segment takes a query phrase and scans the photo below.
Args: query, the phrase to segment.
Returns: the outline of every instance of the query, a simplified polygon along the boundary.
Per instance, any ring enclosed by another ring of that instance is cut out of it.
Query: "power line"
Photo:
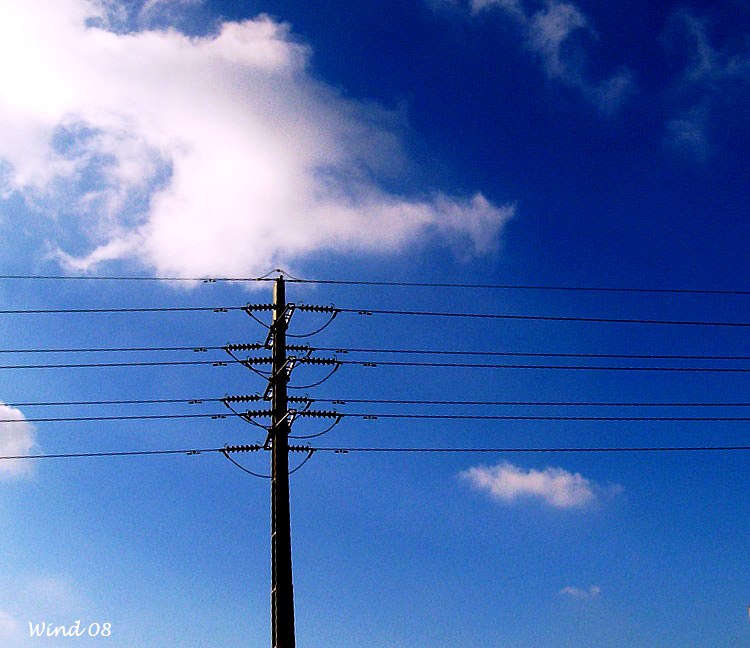
[[[205,360],[183,361],[144,361],[122,362],[109,362],[87,363],[38,364],[0,365],[0,370],[44,369],[94,368],[129,367],[179,366],[184,366],[207,365],[219,367],[231,364],[243,364],[238,360],[227,359],[225,360]]]
[[[724,289],[661,288],[620,287],[612,286],[580,286],[541,284],[489,284],[446,282],[377,281],[359,280],[310,279],[290,278],[286,280],[291,283],[329,285],[400,287],[478,289],[501,290],[542,291],[589,292],[632,293],[717,295],[746,296],[750,295],[750,290]]]
[[[139,282],[199,282],[206,283],[229,282],[271,282],[274,278],[266,277],[218,277],[214,278],[206,277],[179,277],[157,276],[113,276],[91,275],[39,275],[8,274],[0,276],[0,280],[44,280],[67,281],[108,281]]]
[[[743,422],[750,421],[750,416],[640,416],[612,416],[562,415],[479,415],[445,414],[382,413],[338,413],[341,417],[354,418],[361,418],[367,420],[388,419],[439,420],[486,421],[539,421],[612,422]]]
[[[465,454],[502,453],[652,453],[746,451],[750,450],[750,446],[661,446],[639,447],[506,447],[484,448],[408,447],[316,447],[314,452],[331,452],[337,454],[362,453],[397,453],[401,454],[436,453],[444,454],[457,453]]]
[[[0,314],[87,314],[122,313],[153,313],[176,312],[207,312],[222,313],[232,311],[244,310],[244,306],[220,306],[216,307],[208,306],[178,306],[174,307],[135,307],[89,308],[72,308],[50,309],[6,309],[0,310]]]
[[[184,346],[120,347],[52,348],[29,348],[7,349],[0,349],[0,354],[54,353],[99,353],[122,352],[157,352],[180,351],[205,352],[211,350],[223,350],[224,346],[213,346],[196,345],[192,346]]]
[[[750,401],[720,402],[697,401],[693,402],[623,402],[601,401],[530,401],[508,400],[445,400],[411,399],[316,398],[310,398],[309,402],[331,403],[336,405],[357,404],[420,405],[455,405],[472,407],[481,406],[596,407],[721,407],[729,408],[740,407],[750,407]],[[35,401],[2,403],[9,407],[80,406],[127,405],[168,404],[185,404],[196,405],[206,403],[223,402],[226,397],[210,397],[208,398],[184,398],[96,400],[58,401]]]
[[[53,406],[100,406],[104,405],[159,404],[188,404],[195,405],[207,402],[221,402],[223,398],[208,398],[196,399],[174,398],[165,398],[161,399],[132,399],[64,401],[30,402],[2,403],[9,407],[30,407]]]
[[[589,358],[614,359],[673,359],[696,360],[728,360],[745,361],[750,360],[750,355],[708,355],[686,354],[619,354],[615,353],[551,352],[499,351],[490,350],[480,351],[429,349],[407,349],[332,347],[310,347],[311,352],[331,352],[344,354],[357,353],[418,355],[480,356],[497,357]]]
[[[671,287],[587,286],[559,285],[554,284],[496,283],[428,282],[342,279],[309,279],[293,277],[282,271],[287,277],[287,283],[327,285],[387,287],[447,288],[468,289],[537,291],[629,293],[749,296],[750,290]],[[220,282],[270,282],[275,280],[270,276],[252,277],[181,277],[159,276],[113,276],[91,275],[39,275],[8,274],[0,276],[0,280],[45,280],[68,281],[106,281],[219,283]]]
[[[338,405],[355,404],[430,405],[492,406],[542,406],[569,407],[573,406],[596,407],[743,407],[750,406],[750,402],[622,402],[600,401],[550,401],[486,400],[482,401],[458,400],[362,399],[348,399],[320,398],[316,397],[313,402],[329,403]]]
[[[376,368],[380,366],[408,367],[448,368],[487,369],[540,370],[578,370],[591,371],[676,372],[699,373],[711,372],[726,373],[750,373],[750,367],[689,367],[639,366],[610,366],[588,365],[511,364],[495,363],[461,363],[439,362],[397,361],[365,361],[339,360],[339,364]]]
[[[370,421],[381,419],[432,420],[493,421],[557,421],[580,422],[750,422],[750,416],[609,416],[587,415],[528,415],[482,414],[478,415],[460,414],[381,413],[362,413],[330,412],[332,418],[357,418]],[[89,422],[170,419],[212,419],[216,420],[233,418],[233,414],[226,412],[216,413],[125,415],[118,415],[55,417],[44,417],[0,419],[0,424],[38,423],[45,422]],[[270,416],[270,411],[238,412],[241,417],[250,416],[254,417]],[[320,413],[302,410],[296,414],[301,417],[312,416]]]
[[[484,357],[521,357],[608,359],[703,360],[750,361],[750,355],[667,354],[654,354],[563,352],[507,351],[486,350],[482,351],[433,349],[408,349],[337,347],[314,347],[295,348],[296,351],[329,352],[344,354],[354,353],[451,356]],[[188,345],[184,346],[116,347],[29,348],[0,349],[0,354],[91,353],[150,352],[201,352],[225,350],[227,345]]]
[[[496,447],[492,448],[420,447],[312,447],[304,449],[313,452],[329,452],[337,454],[361,453],[436,454],[501,454],[524,453],[662,453],[685,452],[733,452],[750,450],[750,446],[675,446],[623,447]],[[14,455],[1,455],[0,460],[25,460],[121,457],[170,455],[180,455],[195,456],[203,454],[218,453],[226,454],[228,448],[202,448],[195,449],[144,450],[132,451],[83,452],[67,453]]]
[[[204,418],[217,420],[230,418],[232,415],[226,412],[219,413],[170,414],[134,415],[116,415],[73,417],[38,417],[18,419],[0,419],[0,424],[38,423],[43,422],[88,422],[144,420],[167,419],[193,419]]]
[[[587,317],[509,314],[430,311],[423,311],[383,309],[340,308],[340,312],[357,314],[364,316],[379,315],[418,316],[504,320],[563,322],[605,323],[626,324],[673,325],[723,327],[750,327],[750,322],[736,322],[693,320],[666,320],[631,318]]]
[[[102,457],[122,457],[139,456],[162,455],[195,455],[222,452],[225,452],[225,448],[204,448],[200,449],[141,450],[135,451],[78,452],[74,453],[39,454],[23,455],[8,455],[0,456],[0,460],[37,459],[81,458]]]

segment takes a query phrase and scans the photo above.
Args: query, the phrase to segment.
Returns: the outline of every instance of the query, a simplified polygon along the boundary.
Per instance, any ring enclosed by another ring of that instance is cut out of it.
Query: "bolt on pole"
[[[273,362],[272,385],[272,420],[270,432],[271,454],[271,531],[272,575],[271,604],[272,648],[295,648],[294,606],[292,570],[288,443],[290,427],[287,390],[288,374],[286,352],[287,309],[284,278],[280,276],[275,281],[274,290],[272,336],[272,358]]]

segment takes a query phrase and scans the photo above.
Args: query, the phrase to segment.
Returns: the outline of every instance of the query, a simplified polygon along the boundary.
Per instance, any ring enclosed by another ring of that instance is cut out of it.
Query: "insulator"
[[[256,393],[252,395],[240,395],[224,397],[222,401],[226,403],[251,402],[259,401],[262,397]]]
[[[342,311],[334,306],[310,305],[297,305],[296,307],[298,310],[310,312],[323,313],[333,313],[337,314]]]
[[[262,416],[268,417],[272,416],[272,412],[269,410],[249,410],[242,413],[242,417],[248,417],[252,418]]]
[[[306,452],[311,453],[315,451],[315,449],[310,446],[303,446],[291,445],[287,447],[290,452]]]
[[[237,344],[229,344],[223,347],[226,351],[242,351],[257,350],[263,348],[263,345],[259,343],[239,343]]]
[[[223,450],[228,453],[234,453],[251,452],[258,451],[261,449],[261,445],[255,444],[253,445],[243,445],[225,446]]]
[[[272,364],[273,361],[272,358],[264,357],[249,357],[241,361],[242,363],[248,365],[248,364],[252,365],[257,364]]]
[[[320,418],[338,418],[343,415],[333,410],[329,411],[321,410],[308,410],[297,413],[298,415],[303,417]]]
[[[342,363],[336,358],[324,358],[308,357],[298,358],[298,362],[302,364],[319,365],[336,365]]]
[[[242,308],[247,311],[268,311],[273,310],[274,306],[271,304],[248,304]]]

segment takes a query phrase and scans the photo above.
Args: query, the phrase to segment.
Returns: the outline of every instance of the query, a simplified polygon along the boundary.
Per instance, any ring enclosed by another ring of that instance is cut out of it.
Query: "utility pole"
[[[288,406],[287,385],[290,373],[286,355],[286,337],[288,318],[284,279],[280,275],[275,282],[274,289],[272,335],[272,421],[269,436],[271,451],[271,518],[272,582],[271,599],[272,648],[295,648],[294,604],[292,570],[289,476],[289,449],[288,440],[290,425]]]
[[[315,450],[308,446],[289,446],[289,436],[294,417],[334,419],[334,423],[323,434],[333,428],[343,417],[338,412],[309,409],[314,400],[307,397],[288,397],[288,384],[295,365],[332,366],[332,371],[319,384],[328,380],[342,364],[337,358],[321,358],[312,356],[312,348],[305,345],[286,345],[288,324],[294,311],[330,314],[329,323],[305,337],[316,334],[328,326],[341,311],[334,306],[322,306],[287,303],[283,275],[275,278],[273,304],[249,304],[242,309],[255,319],[254,311],[272,311],[273,316],[265,343],[229,344],[223,348],[235,361],[258,373],[254,366],[272,364],[272,371],[264,394],[229,396],[221,400],[234,414],[259,427],[265,427],[254,421],[256,417],[270,417],[271,421],[265,443],[261,445],[226,446],[224,455],[231,460],[230,453],[257,451],[263,449],[271,452],[271,630],[272,648],[295,648],[295,631],[291,544],[289,452],[307,452],[307,458],[291,472],[296,472],[309,460]],[[270,401],[271,409],[237,412],[231,403]],[[271,357],[250,357],[241,361],[234,352],[271,348]],[[289,410],[289,401],[306,404],[301,411]],[[295,355],[287,357],[287,351],[303,353],[302,358]]]

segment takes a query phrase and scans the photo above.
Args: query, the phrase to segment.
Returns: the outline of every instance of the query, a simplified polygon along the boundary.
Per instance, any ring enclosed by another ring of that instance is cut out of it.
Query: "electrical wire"
[[[299,440],[317,438],[321,437],[327,434],[333,430],[341,421],[343,417],[339,415],[330,426],[322,431],[313,434],[303,435],[289,435],[289,438]]]
[[[605,323],[626,324],[675,325],[721,327],[750,327],[750,322],[736,322],[693,320],[666,320],[631,318],[588,317],[566,316],[531,315],[486,313],[451,312],[439,311],[422,311],[379,309],[341,308],[339,312],[356,314],[365,316],[376,315],[419,316],[500,320],[511,320],[561,322]]]
[[[207,365],[219,367],[231,364],[244,364],[240,361],[226,360],[196,360],[192,361],[144,361],[122,362],[92,363],[71,363],[53,364],[49,363],[41,364],[11,365],[0,365],[0,370],[44,369],[92,368],[129,367],[164,366],[186,366]]]
[[[391,419],[436,420],[489,421],[546,421],[619,422],[745,422],[750,421],[750,416],[661,416],[657,417],[649,416],[615,416],[561,415],[474,415],[450,414],[375,413],[338,413],[344,418],[360,418],[364,420]]]
[[[352,404],[426,405],[455,405],[472,407],[483,406],[596,407],[722,407],[728,408],[750,407],[750,401],[720,402],[707,402],[703,401],[689,402],[623,402],[601,401],[530,401],[508,400],[440,400],[398,399],[323,398],[310,399],[306,406],[310,406],[312,402],[328,403],[341,405]],[[184,404],[197,405],[205,403],[223,402],[224,398],[213,397],[189,399],[185,398],[101,400],[26,402],[3,403],[9,407],[86,406],[121,405],[174,404]]]
[[[39,275],[8,274],[4,275],[0,275],[0,280],[48,280],[71,281],[108,281],[163,282],[199,282],[206,283],[229,282],[271,282],[275,279],[266,276],[258,277],[178,277],[156,276],[152,277],[140,276],[113,276],[91,275]]]
[[[0,354],[53,353],[90,353],[94,352],[99,353],[126,352],[176,352],[181,351],[204,352],[218,350],[225,350],[225,346],[209,346],[195,345],[193,346],[176,346],[154,347],[126,347],[74,348],[54,348],[34,349],[30,348],[20,349],[0,349]]]
[[[620,366],[579,365],[513,364],[491,363],[460,363],[438,362],[398,361],[365,361],[339,360],[340,365],[351,365],[369,368],[375,368],[381,366],[404,367],[451,368],[481,369],[548,370],[618,371],[671,372],[702,373],[750,373],[750,367],[706,367]]]
[[[285,334],[289,338],[294,338],[299,339],[312,337],[320,333],[330,326],[335,319],[338,314],[338,311],[334,311],[328,321],[326,322],[316,330],[307,333],[301,334],[292,334],[288,332]]]
[[[222,419],[227,419],[230,415],[222,411],[222,413],[169,414],[137,415],[90,416],[80,417],[41,417],[6,419],[0,419],[0,424],[40,423],[43,422],[65,422],[118,421],[143,420],[170,419],[197,419],[204,418],[217,420]]]
[[[258,478],[270,480],[272,476],[255,472],[243,466],[232,458],[228,451],[222,452],[223,456],[227,459],[238,468],[244,472]]]
[[[223,402],[223,398],[188,399],[168,398],[161,399],[132,399],[110,400],[91,400],[69,401],[25,402],[7,403],[2,403],[7,406],[16,408],[23,407],[71,406],[91,406],[114,405],[134,405],[157,404],[185,404],[196,405],[211,402]]]
[[[750,446],[675,446],[621,447],[506,447],[484,448],[400,447],[316,447],[315,452],[331,452],[337,454],[362,453],[395,453],[406,454],[429,453],[459,453],[463,454],[498,453],[659,453],[682,452],[707,452],[750,451]]]
[[[494,351],[490,350],[483,351],[409,349],[366,348],[327,347],[309,347],[310,352],[330,352],[342,354],[359,353],[415,355],[483,356],[492,357],[525,357],[560,358],[645,359],[694,360],[724,360],[745,361],[750,360],[750,355],[711,355],[689,354],[639,354],[605,353],[559,352]]]
[[[296,390],[313,388],[323,384],[329,380],[336,372],[340,368],[341,364],[339,361],[333,368],[327,376],[320,380],[314,383],[306,385],[288,385],[288,389],[294,389]]]
[[[719,452],[750,451],[750,446],[738,445],[734,446],[685,446],[611,447],[495,447],[491,448],[421,447],[320,447],[309,448],[314,452],[329,452],[337,454],[362,453],[435,454],[487,454],[516,453],[661,453],[684,452]],[[195,449],[144,450],[132,451],[83,452],[67,453],[12,455],[0,455],[0,460],[37,460],[46,459],[122,457],[170,455],[197,455],[213,453],[220,453],[227,457],[226,448],[202,448]],[[255,474],[255,476],[268,478],[269,477]]]
[[[201,449],[178,449],[123,451],[89,452],[64,453],[46,454],[12,455],[4,455],[0,456],[0,460],[21,460],[44,459],[77,458],[110,457],[146,456],[155,455],[196,455],[223,452],[225,448],[203,448]]]
[[[566,358],[609,359],[641,359],[749,361],[750,355],[663,354],[639,354],[605,353],[497,351],[489,350],[482,351],[460,350],[426,349],[353,348],[341,347],[304,347],[307,352],[330,352],[343,354],[357,353],[414,355],[459,356]],[[67,348],[54,348],[36,349],[32,348],[0,349],[0,354],[91,353],[148,352],[188,352],[227,351],[227,345],[217,346],[192,345],[192,346],[134,347]]]
[[[272,282],[276,279],[267,275],[278,272],[284,275],[288,283],[353,286],[441,288],[503,290],[542,291],[591,292],[672,294],[750,296],[750,290],[729,289],[692,288],[600,286],[580,286],[545,284],[522,284],[438,282],[393,281],[336,279],[310,279],[294,277],[282,270],[276,269],[266,275],[258,277],[177,277],[157,276],[153,277],[135,276],[69,275],[36,275],[10,274],[0,275],[0,280],[45,280],[78,281],[192,282],[212,283],[227,282]]]
[[[119,308],[115,307],[109,308],[72,308],[50,309],[4,309],[0,310],[0,315],[17,314],[92,314],[115,313],[153,313],[176,312],[211,312],[220,313],[244,310],[243,306],[221,306],[217,307],[205,306],[180,306],[176,307],[127,307]]]
[[[404,405],[450,405],[473,406],[542,406],[569,407],[573,406],[598,407],[745,407],[750,406],[750,402],[745,401],[739,402],[624,402],[598,401],[505,401],[440,400],[378,399],[320,398],[316,397],[313,402],[329,403],[338,405],[355,404],[381,404]]]

